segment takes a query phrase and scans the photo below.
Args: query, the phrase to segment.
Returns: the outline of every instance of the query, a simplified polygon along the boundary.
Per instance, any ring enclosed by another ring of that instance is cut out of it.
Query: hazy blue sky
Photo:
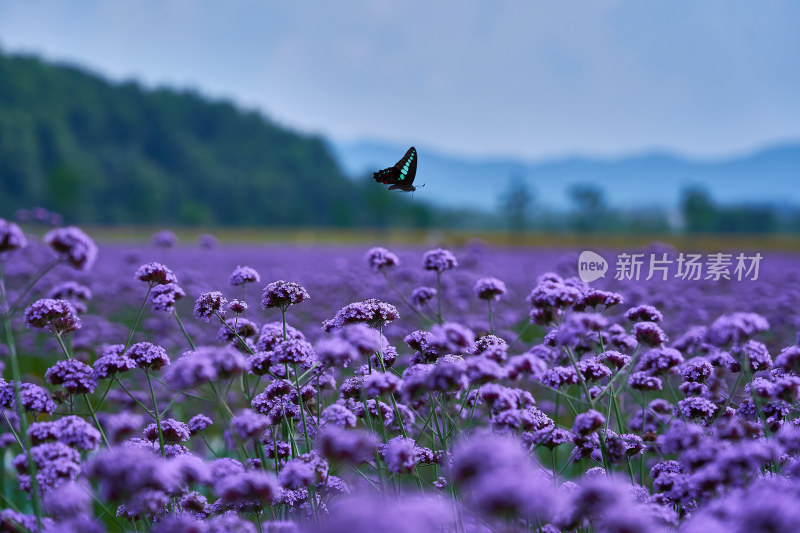
[[[134,77],[150,84],[190,87],[260,109],[285,125],[342,139],[372,138],[401,143],[419,143],[460,154],[522,156],[530,158],[578,153],[611,156],[654,148],[701,156],[726,155],[800,137],[800,2],[789,0],[598,0],[506,1],[500,0],[295,2],[291,1],[117,0],[0,0],[0,46],[7,50],[33,51],[78,63],[117,79]]]

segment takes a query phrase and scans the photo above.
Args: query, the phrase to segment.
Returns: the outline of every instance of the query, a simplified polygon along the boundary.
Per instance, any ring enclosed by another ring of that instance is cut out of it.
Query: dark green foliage
[[[528,185],[524,179],[517,175],[510,177],[507,188],[499,198],[500,212],[505,215],[508,231],[513,234],[519,234],[526,230],[528,223],[529,212],[534,197]]]
[[[686,231],[690,233],[751,233],[766,234],[787,229],[797,231],[793,228],[791,217],[796,216],[796,211],[791,210],[788,217],[772,206],[750,205],[717,206],[705,189],[694,187],[683,192],[682,209]]]
[[[14,210],[40,205],[63,214],[69,223],[271,225],[282,226],[424,226],[432,224],[433,215],[426,205],[376,187],[374,183],[354,183],[342,174],[321,137],[294,134],[257,113],[240,110],[228,102],[211,101],[191,91],[147,90],[134,83],[113,84],[78,68],[52,65],[31,57],[0,54],[0,212],[10,215]]]

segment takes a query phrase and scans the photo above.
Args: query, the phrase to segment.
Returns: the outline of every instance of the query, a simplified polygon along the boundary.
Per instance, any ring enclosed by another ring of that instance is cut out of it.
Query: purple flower
[[[160,346],[147,342],[139,342],[131,346],[124,354],[133,360],[139,368],[157,371],[163,367],[169,365],[170,361],[165,349]]]
[[[507,292],[505,284],[501,281],[492,277],[478,279],[476,282],[473,289],[478,298],[493,301],[498,299]]]
[[[255,470],[227,476],[218,481],[215,486],[217,495],[226,503],[235,504],[250,500],[271,504],[272,500],[278,496],[279,490],[278,482],[275,476],[262,470]]]
[[[574,367],[560,366],[556,366],[549,369],[541,376],[540,381],[545,385],[552,388],[557,389],[565,385],[574,385],[579,383],[577,372],[576,374]]]
[[[162,230],[157,232],[152,235],[151,240],[153,246],[161,248],[171,248],[178,244],[178,238],[172,231],[168,230]]]
[[[583,294],[581,290],[575,287],[565,284],[561,277],[552,273],[548,273],[539,277],[537,284],[527,298],[532,308],[531,319],[540,324],[546,324],[559,316],[565,308],[572,306],[578,302]]]
[[[458,266],[458,263],[453,253],[448,250],[439,248],[426,252],[423,256],[423,268],[427,270],[432,270],[440,273],[454,268]]]
[[[652,306],[648,305],[641,305],[628,309],[625,313],[625,318],[632,322],[660,322],[664,319],[662,313]]]
[[[171,418],[161,420],[161,430],[165,444],[175,444],[189,440],[191,435],[189,427],[186,423],[181,422]],[[154,422],[145,427],[143,434],[146,439],[152,442],[159,440],[158,427]]]
[[[170,283],[163,285],[157,285],[152,288],[150,295],[150,299],[153,311],[171,314],[174,310],[176,302],[186,296],[185,291],[175,283]]]
[[[647,391],[653,391],[662,390],[663,385],[661,379],[646,372],[641,371],[637,372],[633,372],[630,376],[628,382],[629,386],[634,390]]]
[[[178,465],[170,460],[164,460],[149,450],[133,446],[121,446],[101,451],[84,465],[85,474],[91,479],[98,480],[102,487],[103,496],[108,500],[121,500],[145,490],[154,490],[166,492],[172,492],[184,481],[180,469],[174,467]]]
[[[706,422],[715,414],[718,408],[715,404],[706,398],[698,397],[690,397],[679,401],[676,409],[683,417],[689,420],[700,420]]]
[[[64,300],[44,299],[40,299],[29,306],[24,313],[24,319],[25,323],[28,328],[49,329],[54,333],[58,335],[62,335],[81,328],[81,322],[73,305],[68,301]]]
[[[436,532],[452,530],[455,520],[451,506],[441,499],[429,496],[418,496],[406,495],[396,500],[374,495],[370,496],[355,496],[344,499],[331,509],[331,515],[326,518],[323,530],[330,533],[363,532],[409,533],[416,532]]]
[[[278,341],[273,348],[273,355],[270,357],[273,364],[288,364],[291,366],[297,365],[306,368],[310,368],[316,361],[316,354],[311,344],[304,340],[292,338]]]
[[[575,433],[585,436],[603,427],[606,421],[604,416],[596,410],[590,409],[585,412],[578,414],[575,419],[572,430]]]
[[[210,358],[196,352],[187,352],[170,365],[164,375],[165,381],[171,386],[180,390],[185,390],[195,388],[207,383],[215,381],[218,376],[214,363]]]
[[[45,389],[32,383],[24,382],[20,384],[20,396],[23,407],[29,412],[51,414],[56,410],[56,405]],[[15,390],[16,382],[12,381],[6,382],[0,378],[0,406],[7,408],[12,410],[16,408],[16,399]]]
[[[610,364],[617,369],[623,368],[630,363],[631,357],[614,350],[607,350],[598,356],[606,362]]]
[[[324,409],[321,416],[321,425],[323,426],[332,425],[343,428],[355,428],[357,421],[355,414],[345,406],[335,402]]]
[[[345,368],[358,357],[359,353],[353,345],[338,337],[334,337],[321,340],[317,344],[316,349],[317,357],[322,364],[331,367],[338,367]]]
[[[280,280],[268,284],[264,289],[261,302],[262,309],[279,308],[285,312],[289,306],[300,303],[310,298],[309,294],[305,288],[294,282],[289,282]]]
[[[70,415],[53,422],[36,422],[29,426],[28,432],[34,445],[50,440],[54,440],[81,450],[96,450],[101,440],[101,435],[99,431],[79,417]]]
[[[219,314],[224,317],[224,308],[227,304],[227,300],[220,291],[203,292],[195,302],[194,311],[194,316],[197,318],[208,322],[210,318],[216,314]]]
[[[315,451],[312,451],[307,453],[300,455],[286,463],[280,473],[279,480],[282,486],[289,489],[296,489],[322,483],[328,476],[328,462]]]
[[[427,387],[429,391],[453,392],[465,389],[468,385],[467,372],[467,365],[462,357],[458,356],[448,355],[439,359],[431,370],[427,375]],[[365,379],[365,386],[369,378]]]
[[[515,380],[522,376],[528,376],[535,379],[539,379],[547,369],[547,362],[543,359],[532,350],[527,353],[509,358],[506,368],[509,379]]]
[[[503,411],[512,409],[523,408],[533,405],[535,402],[529,392],[518,389],[506,387],[495,383],[490,383],[480,387],[479,392],[480,399],[484,401],[493,411]]]
[[[243,286],[249,283],[257,283],[261,281],[259,273],[254,269],[248,266],[237,266],[230,275],[229,280],[229,284],[233,286]]]
[[[236,299],[230,301],[228,305],[228,309],[232,312],[238,315],[243,313],[249,308],[248,304],[244,301]]]
[[[470,357],[467,361],[467,373],[470,383],[475,384],[482,384],[501,379],[506,376],[506,371],[496,362],[483,356]]]
[[[450,354],[468,353],[474,350],[475,335],[473,331],[455,322],[446,322],[441,325],[434,325],[431,329],[431,334],[425,338],[426,344],[425,349],[433,351],[439,354]]]
[[[460,486],[466,502],[483,515],[501,518],[511,516],[541,520],[547,523],[558,505],[552,486],[552,482],[548,483],[538,472],[527,453],[523,450],[518,441],[486,434],[478,434],[453,446],[451,471],[451,479]]]
[[[97,257],[97,247],[92,239],[77,227],[70,226],[52,230],[45,235],[43,239],[45,243],[65,260],[75,268],[81,270],[89,270],[94,263]]]
[[[374,435],[362,430],[347,430],[327,424],[318,437],[316,443],[321,454],[329,459],[354,464],[359,464],[370,460],[375,451],[377,444],[377,440]]]
[[[530,438],[531,443],[535,445],[541,445],[551,449],[564,444],[572,442],[573,438],[573,433],[566,429],[554,426],[546,427],[533,432]]]
[[[75,479],[80,472],[80,455],[78,451],[60,442],[48,442],[32,447],[30,451],[37,470],[36,478],[42,492],[46,493],[58,487],[64,483]],[[21,490],[30,491],[30,479],[28,475],[28,455],[23,453],[14,458],[13,464],[17,471]]]
[[[398,436],[391,439],[387,444],[379,446],[380,452],[390,471],[396,474],[401,474],[410,473],[418,463],[417,449],[413,439]]]
[[[94,376],[94,370],[89,366],[81,362],[73,359],[63,361],[59,361],[53,366],[46,371],[45,376],[46,382],[56,385],[61,385],[67,392],[75,394],[91,394],[97,386],[97,382]]]
[[[258,331],[256,324],[245,318],[240,317],[233,319],[227,319],[217,332],[217,339],[224,342],[239,342],[238,338],[245,339],[255,336]]]
[[[603,362],[603,358],[596,356],[582,361],[581,360],[578,364],[579,369],[585,380],[589,382],[602,380],[602,379],[611,375],[611,371]]]
[[[256,413],[250,409],[242,409],[231,421],[231,427],[241,440],[247,440],[259,437],[269,428],[269,419],[261,414]]]
[[[198,246],[205,249],[211,249],[216,248],[219,244],[218,239],[212,234],[205,233],[198,236],[197,241]]]
[[[89,288],[74,281],[67,281],[58,284],[51,289],[48,294],[48,298],[55,299],[69,300],[74,304],[76,300],[86,301],[92,299],[92,293]]]
[[[588,288],[573,306],[573,310],[581,312],[590,307],[595,310],[598,306],[602,305],[607,309],[615,305],[618,305],[624,302],[623,296],[617,293],[592,288]]]
[[[713,371],[713,367],[710,362],[703,358],[699,357],[690,360],[683,364],[679,369],[680,374],[684,381],[689,382],[703,383],[710,377]]]
[[[37,527],[37,518],[33,515],[28,515],[20,513],[11,509],[0,510],[0,530],[9,531],[19,531],[20,527],[26,531],[36,532],[40,530]],[[42,526],[49,530],[54,527],[54,521],[50,518],[42,518]]]
[[[633,329],[633,333],[637,341],[642,344],[655,347],[660,346],[667,342],[668,338],[661,328],[654,322],[635,322]]]
[[[378,272],[385,268],[393,267],[399,265],[399,258],[393,253],[382,247],[374,247],[368,251],[365,257],[370,269],[375,272]]]
[[[364,382],[363,389],[367,398],[374,398],[386,394],[391,394],[399,387],[401,380],[395,374],[391,373],[374,372],[365,377]]]
[[[261,329],[260,334],[255,346],[257,350],[264,351],[272,351],[279,341],[283,341],[283,328],[281,322],[271,322],[263,325]],[[287,338],[305,340],[303,333],[288,324],[286,327],[286,334]]]
[[[747,358],[750,362],[750,367],[753,372],[771,369],[773,363],[772,359],[767,348],[763,343],[753,340],[749,340],[742,346],[741,351]]]
[[[159,285],[164,285],[177,283],[177,278],[171,270],[163,264],[155,262],[152,262],[141,265],[137,270],[135,274],[134,279],[147,283],[152,286]]]
[[[654,348],[642,354],[637,365],[636,370],[650,373],[652,375],[659,375],[667,373],[669,370],[678,366],[684,362],[683,356],[676,350],[672,348]]]
[[[412,292],[410,300],[413,305],[417,307],[422,307],[429,301],[436,296],[437,292],[435,288],[425,286],[416,287]]]
[[[604,433],[609,459],[612,463],[617,464],[624,463],[631,457],[640,453],[644,450],[644,445],[642,439],[638,435],[630,434],[617,434],[607,429]]]
[[[117,374],[125,372],[136,368],[136,362],[124,352],[124,345],[120,344],[116,344],[105,347],[102,351],[101,356],[93,363],[95,379],[103,379],[110,378]]]
[[[191,435],[194,435],[198,433],[203,431],[213,424],[213,421],[207,416],[202,414],[198,414],[191,418],[187,424],[190,430]]]
[[[55,489],[46,493],[44,499],[44,505],[46,510],[54,517],[60,521],[66,520],[81,515],[87,515],[91,513],[92,496],[91,489],[74,482],[68,482]]]
[[[140,415],[124,411],[113,414],[105,413],[99,413],[98,416],[102,424],[104,431],[110,442],[119,442],[140,432],[144,418]]]
[[[251,405],[254,410],[269,417],[270,419],[270,425],[278,424],[285,419],[296,418],[300,418],[299,398],[296,390],[290,382],[283,380],[275,380],[268,385],[264,391],[253,398]],[[303,400],[308,400],[314,392],[309,386],[301,390],[304,395]],[[304,396],[308,394],[309,398]]]
[[[399,314],[395,306],[375,299],[366,299],[360,302],[351,303],[338,311],[333,319],[328,321],[324,325],[324,329],[328,331],[341,328],[348,325],[362,323],[368,324],[372,328],[378,329],[399,318]]]
[[[708,340],[713,344],[720,347],[728,345],[729,343],[738,344],[757,334],[769,330],[769,322],[762,316],[755,313],[738,312],[733,314],[722,315],[713,322],[707,333]]]
[[[794,345],[783,349],[775,359],[774,365],[785,370],[799,372],[800,370],[800,346]]]
[[[4,219],[0,218],[0,253],[19,249],[27,246],[27,240],[24,234],[17,224],[8,221]]]

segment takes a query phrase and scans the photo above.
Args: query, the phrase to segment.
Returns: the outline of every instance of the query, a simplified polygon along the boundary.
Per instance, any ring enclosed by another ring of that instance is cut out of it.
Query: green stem
[[[130,392],[118,376],[114,376],[114,378],[121,387],[126,394],[138,404],[151,418],[156,419],[155,415],[150,411],[148,407],[143,404],[137,397]]]
[[[23,300],[35,285],[40,280],[62,260],[56,259],[40,270],[26,285],[22,292],[10,307],[8,313],[9,318],[13,316],[18,309]]]
[[[441,289],[441,273],[437,270],[436,274],[437,306],[437,321],[440,326],[443,322],[442,300]]]
[[[300,410],[302,423],[304,434],[304,438],[306,445],[306,452],[311,451],[311,447],[310,440],[307,428],[306,421],[304,405],[297,375],[297,368],[295,364],[294,367],[295,387],[298,397],[298,402]],[[286,368],[287,378],[289,371],[287,362]]]
[[[166,457],[164,438],[160,419],[160,415],[154,390],[150,376],[150,372],[149,369],[145,369],[145,373],[152,400],[158,434],[160,450],[162,457]]]
[[[138,311],[137,315],[126,342],[123,351],[127,351],[130,346],[142,315],[145,306],[148,300],[150,294],[154,285],[150,284],[147,292]]]
[[[89,399],[87,394],[83,393],[83,397],[91,415],[92,420],[94,421],[95,425],[100,433],[103,441],[108,448],[111,447],[103,429],[96,416],[96,411],[92,406]]]
[[[425,322],[431,324],[435,322],[435,320],[425,314],[419,309],[410,303],[404,295],[396,286],[388,275],[386,271],[382,269],[381,271],[389,286],[397,295],[406,306],[407,306]]]
[[[488,314],[490,330],[490,334],[494,335],[493,317],[492,306],[492,301],[491,299],[487,299],[488,309]]]
[[[196,347],[193,341],[187,332],[177,312],[177,310],[173,309],[173,314],[179,326],[182,333],[186,339],[190,346],[193,351],[194,351]]]
[[[30,477],[33,509],[37,523],[37,528],[41,529],[42,512],[38,480],[36,476],[37,471],[31,451],[31,444],[28,432],[27,414],[22,403],[21,390],[21,376],[11,323],[11,315],[5,312],[7,305],[7,300],[2,263],[0,263],[0,308],[5,336],[5,342],[9,351],[9,357],[14,386],[15,403],[19,420],[24,451],[27,457],[28,473]]]

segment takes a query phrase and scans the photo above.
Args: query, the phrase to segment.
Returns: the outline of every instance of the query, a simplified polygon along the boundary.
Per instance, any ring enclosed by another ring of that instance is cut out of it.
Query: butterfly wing
[[[397,189],[411,190],[415,177],[417,165],[417,153],[413,145],[406,153],[394,166],[375,172],[373,176],[376,182],[390,185],[389,190]]]

